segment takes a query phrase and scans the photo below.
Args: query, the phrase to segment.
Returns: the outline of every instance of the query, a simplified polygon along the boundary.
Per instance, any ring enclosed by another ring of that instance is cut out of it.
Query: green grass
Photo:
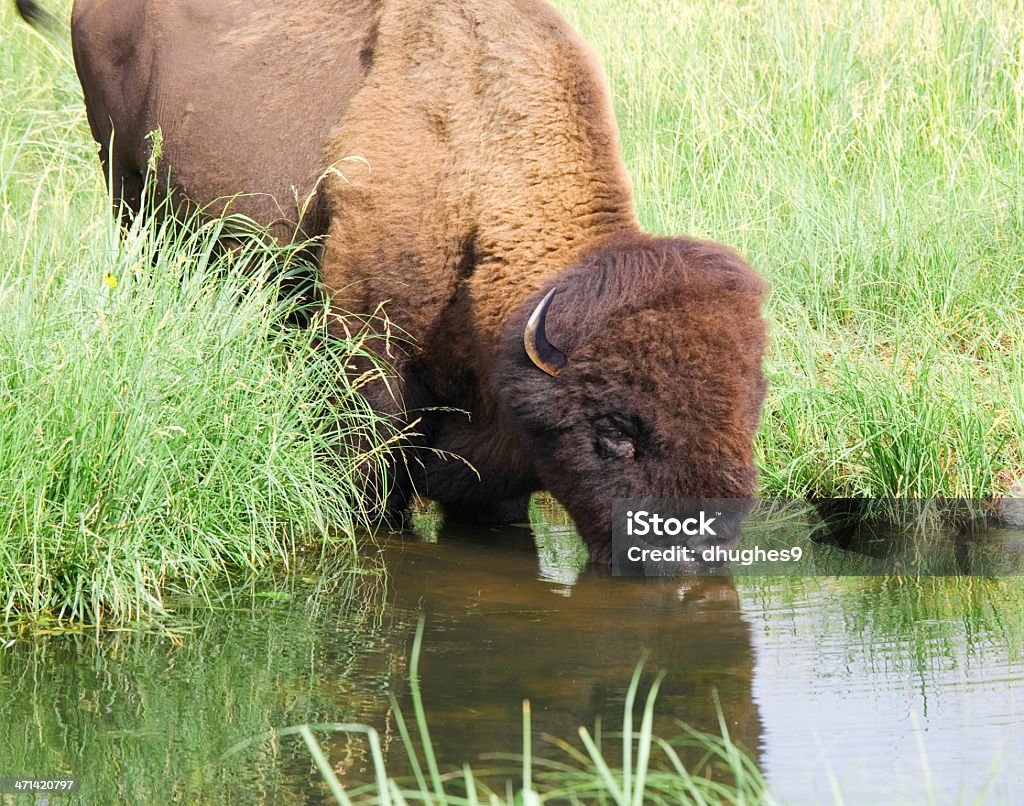
[[[341,555],[326,564],[310,563],[287,577],[266,572],[254,582],[252,598],[236,594],[211,602],[169,596],[168,602],[175,607],[174,643],[165,631],[134,629],[33,634],[8,643],[9,633],[0,638],[0,687],[7,693],[0,703],[0,768],[4,775],[48,774],[79,779],[81,792],[60,802],[71,804],[252,804],[271,791],[277,804],[308,803],[308,762],[301,747],[275,748],[273,753],[254,752],[221,761],[223,751],[244,737],[261,734],[278,725],[365,716],[367,698],[353,697],[353,679],[383,692],[390,684],[389,668],[368,669],[365,664],[381,634],[388,580],[381,573],[353,573],[348,559]]]
[[[279,294],[280,275],[299,268],[295,252],[267,247],[257,234],[245,235],[231,220],[212,223],[187,236],[178,228],[136,224],[122,239],[111,219],[68,56],[12,23],[5,5],[0,62],[3,114],[0,132],[0,482],[0,619],[64,619],[96,623],[158,613],[167,584],[194,592],[232,572],[248,572],[285,561],[307,541],[352,554],[354,535],[374,497],[362,488],[356,467],[387,450],[393,433],[369,408],[357,389],[373,375],[346,372],[354,357],[368,354],[365,335],[328,340],[322,326],[304,330],[282,326],[294,300]],[[213,248],[225,227],[232,227],[242,246],[228,256]]]
[[[734,244],[770,280],[774,290],[767,310],[773,341],[767,365],[771,386],[757,445],[764,493],[785,495],[981,497],[1004,491],[1024,471],[1024,8],[1018,0],[915,2],[780,0],[747,3],[610,0],[598,3],[557,0],[557,4],[600,53],[610,77],[625,151],[643,224],[656,232],[697,234]]]
[[[480,803],[532,806],[544,802],[638,806],[645,804],[768,804],[775,803],[754,760],[731,740],[724,718],[719,710],[720,737],[703,733],[677,721],[681,734],[667,741],[653,734],[655,704],[663,673],[652,680],[641,707],[637,704],[643,664],[637,666],[624,699],[622,732],[602,737],[600,722],[592,732],[583,726],[579,730],[579,744],[545,736],[557,754],[535,754],[529,701],[523,701],[523,753],[504,757],[505,765],[477,773],[468,764],[457,770],[442,771],[438,763],[419,686],[418,669],[423,633],[421,619],[412,650],[409,673],[413,710],[411,725],[392,696],[391,707],[412,776],[395,778],[389,771],[378,731],[370,726],[347,723],[304,724],[271,731],[236,744],[225,753],[225,761],[260,744],[300,736],[333,801],[343,806],[359,803],[386,806],[420,803],[442,806],[473,806]],[[374,782],[345,786],[314,733],[366,736]],[[701,759],[689,768],[680,756],[696,752]],[[639,723],[634,727],[634,707],[639,708]]]

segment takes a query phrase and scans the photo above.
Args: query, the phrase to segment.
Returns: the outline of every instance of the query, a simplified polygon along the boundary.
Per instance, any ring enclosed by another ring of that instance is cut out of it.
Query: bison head
[[[711,242],[632,235],[611,239],[594,248],[522,304],[504,328],[496,373],[497,395],[531,444],[537,476],[573,517],[594,562],[609,563],[613,499],[621,498],[744,498],[754,495],[756,479],[752,444],[766,387],[761,365],[767,335],[760,311],[765,284],[733,250]]]

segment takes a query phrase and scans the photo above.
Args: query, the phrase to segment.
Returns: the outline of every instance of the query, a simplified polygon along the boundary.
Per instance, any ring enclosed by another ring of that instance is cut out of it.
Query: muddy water
[[[542,733],[576,742],[576,728],[601,718],[606,731],[619,726],[627,684],[639,659],[646,657],[645,683],[659,670],[667,670],[659,699],[657,733],[672,736],[680,719],[701,730],[719,732],[716,696],[732,737],[759,761],[777,797],[793,804],[831,801],[834,786],[848,803],[974,799],[1016,802],[1024,771],[1024,580],[944,577],[914,581],[888,577],[695,578],[668,580],[617,579],[583,568],[577,542],[563,527],[549,526],[497,534],[422,534],[386,542],[380,554],[388,576],[297,575],[216,609],[179,602],[179,646],[156,634],[58,635],[14,642],[0,653],[0,776],[64,774],[82,780],[82,803],[236,802],[319,803],[327,796],[304,748],[295,739],[259,739],[269,729],[307,722],[359,721],[380,729],[393,771],[406,769],[391,698],[410,713],[409,658],[418,620],[426,620],[419,677],[434,744],[443,767],[495,765],[491,754],[520,750],[521,701],[532,700],[536,750],[560,758]],[[338,771],[349,783],[370,779],[366,746],[359,739],[324,736],[324,746]],[[227,759],[224,752],[252,739]]]

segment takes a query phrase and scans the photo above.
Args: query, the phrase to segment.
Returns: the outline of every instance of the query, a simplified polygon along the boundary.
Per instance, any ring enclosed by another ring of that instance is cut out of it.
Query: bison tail
[[[33,0],[16,0],[16,7],[19,14],[29,25],[40,30],[55,31],[59,30],[61,26],[59,20],[51,13],[43,8]]]

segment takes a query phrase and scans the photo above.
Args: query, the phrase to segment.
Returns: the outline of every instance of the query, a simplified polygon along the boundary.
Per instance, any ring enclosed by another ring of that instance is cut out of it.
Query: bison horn
[[[567,364],[567,356],[548,342],[545,330],[546,315],[557,289],[553,287],[534,310],[527,323],[524,333],[524,345],[527,353],[534,364],[549,375],[554,376]]]

